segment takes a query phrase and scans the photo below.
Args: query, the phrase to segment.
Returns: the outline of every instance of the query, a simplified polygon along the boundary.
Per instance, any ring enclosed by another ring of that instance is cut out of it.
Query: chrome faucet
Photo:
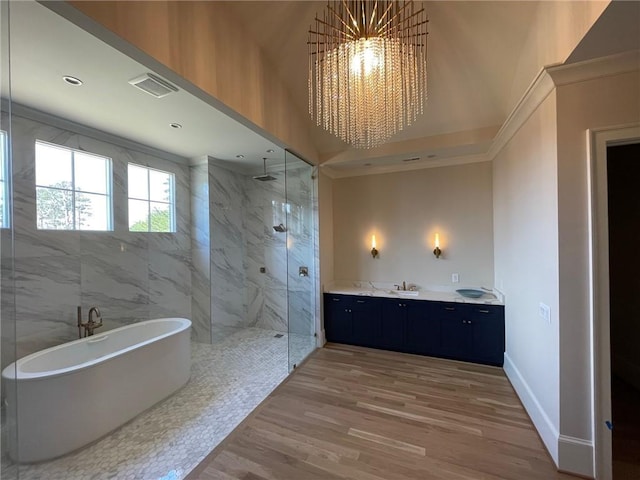
[[[102,326],[103,323],[100,311],[97,306],[91,307],[89,311],[87,323],[82,321],[82,317],[81,306],[77,306],[77,323],[79,339],[80,338],[94,335],[94,330]],[[98,321],[94,320],[94,314],[97,319]],[[84,332],[81,330],[84,329]]]

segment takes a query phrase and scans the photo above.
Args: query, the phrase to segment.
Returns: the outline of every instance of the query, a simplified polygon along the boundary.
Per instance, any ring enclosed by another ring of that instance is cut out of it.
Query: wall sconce
[[[372,235],[371,240],[371,247],[372,245],[371,251],[372,257],[375,258],[377,257],[379,252],[378,251],[376,248],[376,240],[375,235]]]
[[[442,252],[440,248],[439,235],[437,232],[435,235],[435,247],[433,251],[434,254],[436,258],[440,258]]]

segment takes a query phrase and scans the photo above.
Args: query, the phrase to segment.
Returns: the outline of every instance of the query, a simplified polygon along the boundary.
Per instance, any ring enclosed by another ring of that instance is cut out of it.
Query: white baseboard
[[[504,370],[507,376],[525,408],[540,436],[545,446],[549,452],[556,466],[558,466],[558,443],[559,433],[556,427],[549,418],[525,380],[520,373],[518,369],[506,352],[504,358]]]
[[[559,461],[558,466],[561,471],[579,475],[589,478],[595,478],[594,463],[594,446],[592,441],[586,440],[564,435],[560,435],[558,441],[558,453]]]
[[[317,346],[318,348],[322,348],[326,343],[325,329],[321,329],[318,335],[317,340]]]

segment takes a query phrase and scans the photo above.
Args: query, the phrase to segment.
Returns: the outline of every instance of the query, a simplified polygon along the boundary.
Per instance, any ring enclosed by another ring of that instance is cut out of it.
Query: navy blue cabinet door
[[[339,343],[353,343],[353,325],[351,307],[351,303],[346,297],[331,295],[325,296],[325,333],[327,341]]]
[[[407,310],[404,306],[405,302],[393,299],[384,299],[382,305],[381,332],[379,343],[379,347],[390,350],[405,351],[404,346],[406,315]]]
[[[405,344],[407,351],[414,353],[429,355],[436,355],[440,353],[441,341],[441,322],[439,318],[433,314],[430,303],[418,301],[408,301],[403,303],[405,304],[406,315]]]
[[[453,303],[438,303],[435,307],[437,314],[441,319],[442,337],[442,345],[441,354],[450,358],[469,359],[471,355],[472,345],[471,325],[468,323],[470,319],[469,312],[465,305]]]
[[[370,347],[376,347],[380,341],[381,333],[381,314],[380,299],[376,298],[356,298],[352,300],[352,305],[351,309],[353,325],[353,342],[358,345]]]
[[[474,360],[482,362],[503,366],[505,342],[503,323],[503,308],[494,306],[473,306],[470,320],[472,336],[472,356]]]

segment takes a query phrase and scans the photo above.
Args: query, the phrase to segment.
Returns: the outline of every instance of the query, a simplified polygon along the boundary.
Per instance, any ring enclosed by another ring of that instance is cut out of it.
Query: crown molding
[[[549,67],[546,70],[553,80],[556,87],[584,81],[636,71],[640,70],[640,50],[633,50],[627,52],[589,60],[572,64],[561,65]]]
[[[555,86],[551,77],[547,72],[547,68],[543,68],[532,82],[505,121],[496,135],[487,155],[490,160],[494,159],[517,132],[554,89]]]
[[[548,96],[557,87],[581,82],[640,70],[640,50],[635,50],[613,55],[570,64],[559,64],[543,67],[509,115],[496,135],[487,155],[489,160],[493,160]]]
[[[426,161],[414,162],[407,164],[397,164],[376,166],[344,169],[339,169],[328,165],[320,164],[321,172],[332,179],[369,175],[395,173],[419,170],[431,168],[447,167],[466,164],[487,162],[490,159],[484,154],[478,154],[474,155],[464,155],[460,156]]]

